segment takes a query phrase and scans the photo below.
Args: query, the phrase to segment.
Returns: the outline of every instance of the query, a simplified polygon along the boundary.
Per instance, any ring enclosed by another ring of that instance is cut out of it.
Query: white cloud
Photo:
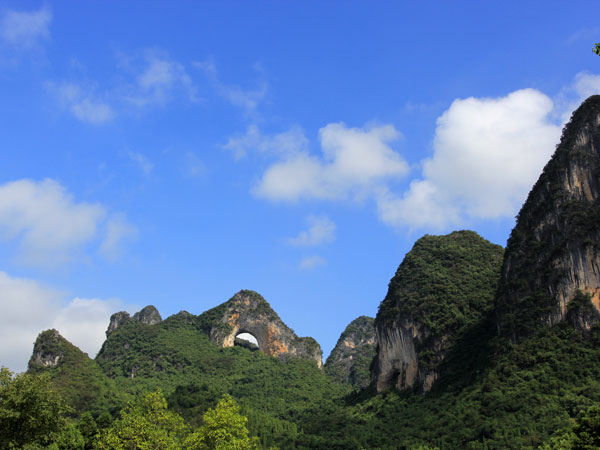
[[[335,223],[325,216],[316,216],[310,215],[307,220],[309,226],[308,230],[303,230],[296,237],[288,239],[288,243],[293,246],[314,246],[335,241],[335,235],[336,227]]]
[[[5,10],[0,20],[0,36],[4,42],[14,47],[21,49],[29,49],[35,46],[42,40],[50,38],[49,28],[52,18],[52,13],[47,7],[43,7],[36,11],[26,12],[10,10]]]
[[[600,94],[600,75],[591,74],[586,72],[581,72],[576,75],[574,83],[574,88],[575,92],[579,95],[581,101],[592,95]]]
[[[249,342],[254,344],[254,345],[258,346],[258,342],[257,340],[252,334],[248,333],[241,333],[236,336],[236,339],[241,339]]]
[[[187,152],[184,156],[184,165],[186,174],[191,177],[199,177],[205,174],[207,170],[206,166],[202,160],[193,152]]]
[[[380,220],[393,227],[439,231],[451,227],[468,225],[474,221],[514,217],[558,143],[562,127],[582,101],[590,95],[600,94],[600,75],[581,72],[576,75],[572,84],[564,88],[554,99],[535,89],[522,89],[498,98],[476,98],[458,99],[438,118],[433,144],[433,155],[421,161],[422,171],[420,177],[413,178],[405,190],[399,192],[392,187],[394,181],[407,174],[408,167],[402,156],[389,146],[402,136],[392,125],[349,128],[342,123],[329,124],[320,130],[319,137],[322,153],[317,155],[309,151],[309,144],[300,129],[273,136],[263,135],[257,126],[248,126],[245,135],[231,137],[225,146],[239,158],[254,149],[277,158],[262,174],[252,190],[254,195],[273,201],[291,202],[308,199],[336,201],[374,198]]]
[[[149,176],[154,166],[154,165],[147,157],[140,153],[136,152],[132,152],[128,152],[128,156],[139,168],[146,176]]]
[[[513,92],[502,98],[471,98],[454,101],[448,110],[438,119],[434,142],[434,155],[423,162],[422,179],[412,181],[410,189],[401,196],[395,196],[387,190],[380,191],[377,200],[380,217],[385,223],[395,226],[441,229],[471,219],[491,219],[514,216],[554,150],[560,136],[561,128],[550,120],[554,105],[550,98],[532,88]]]
[[[64,294],[31,280],[12,277],[0,270],[0,302],[2,306],[2,313],[0,317],[0,341],[10,344],[0,346],[0,366],[5,366],[14,371],[19,372],[26,370],[28,360],[32,352],[35,339],[42,330],[56,328],[67,339],[94,358],[105,338],[104,334],[109,322],[110,315],[124,306],[117,300],[108,300],[75,298],[69,302],[63,302]]]
[[[191,102],[197,102],[196,87],[182,64],[169,58],[166,52],[156,49],[145,51],[130,57],[121,54],[119,68],[123,73],[119,73],[119,82],[110,86],[104,86],[88,81],[47,82],[46,87],[62,106],[68,110],[79,120],[95,125],[101,125],[126,112],[138,113],[142,109],[155,105],[164,106],[178,96],[182,97]]]
[[[593,47],[591,43],[597,41],[597,37],[600,33],[600,27],[584,27],[572,33],[566,40],[566,44],[573,45],[581,41],[586,41],[587,45],[589,45],[590,53]]]
[[[277,154],[289,156],[298,154],[308,151],[308,140],[300,127],[294,126],[284,132],[273,135],[264,135],[257,126],[254,124],[247,127],[246,132],[242,135],[233,136],[228,138],[227,143],[222,147],[233,152],[235,159],[240,159],[245,156],[250,151],[255,150],[264,153]]]
[[[57,329],[61,334],[64,337],[83,351],[93,358],[100,349],[106,337],[105,332],[108,326],[111,315],[117,311],[123,310],[123,304],[118,300],[114,299],[110,300],[75,298],[57,311],[51,327]]]
[[[49,179],[38,182],[26,179],[0,184],[0,240],[18,242],[17,260],[23,264],[53,268],[72,261],[81,256],[85,247],[101,234],[98,230],[100,225],[106,221],[107,213],[102,205],[74,201],[73,197],[59,182]],[[111,229],[109,221],[108,231],[110,235]],[[116,245],[117,239],[113,238],[113,244]]]
[[[312,270],[320,266],[322,266],[326,265],[327,261],[323,258],[319,256],[308,256],[310,257],[306,257],[301,260],[299,265],[300,269],[305,270]]]
[[[103,256],[109,260],[113,261],[117,259],[122,255],[124,242],[134,240],[138,234],[138,229],[129,223],[122,213],[112,216],[107,222],[105,236],[100,246],[99,251]]]
[[[24,179],[0,185],[0,237],[7,239],[20,239],[20,259],[31,265],[41,265],[62,264],[71,260],[79,249],[96,235],[98,223],[105,217],[105,209],[97,204],[75,203],[71,195],[57,182],[47,179],[39,183]]]
[[[128,90],[124,97],[127,102],[139,107],[155,104],[163,105],[170,101],[177,91],[181,91],[192,102],[197,101],[196,88],[185,68],[182,64],[170,58],[166,52],[157,49],[145,50],[141,57],[136,57],[125,60],[123,66],[129,71],[135,74],[135,85]]]
[[[360,128],[348,128],[344,123],[334,123],[326,126],[318,132],[323,155],[319,157],[311,155],[306,151],[291,153],[269,167],[253,190],[255,195],[275,201],[295,201],[302,198],[335,199],[353,198],[360,199],[370,194],[375,186],[387,179],[405,176],[409,167],[402,157],[387,144],[398,140],[402,136],[393,126],[389,125]]]
[[[409,191],[402,196],[397,196],[386,187],[381,187],[376,194],[376,200],[380,221],[392,226],[405,226],[411,229],[425,229],[440,230],[451,225],[460,225],[463,221],[457,208],[447,196],[445,192],[439,190],[437,186],[428,180],[413,180],[410,184]]]
[[[193,64],[203,71],[218,93],[222,97],[231,104],[243,110],[247,116],[254,116],[259,105],[265,98],[268,91],[268,87],[267,83],[263,81],[259,81],[257,89],[244,89],[239,86],[223,83],[219,77],[215,62],[210,60],[203,62],[197,62]],[[261,72],[260,66],[254,66]]]
[[[557,97],[554,115],[560,118],[563,124],[567,123],[570,118],[573,111],[587,98],[592,95],[600,94],[600,75],[597,75],[585,72],[579,72],[576,75],[573,83],[562,90]]]
[[[101,125],[111,120],[116,116],[113,107],[107,102],[97,97],[92,88],[74,83],[66,83],[57,84],[50,82],[45,85],[54,95],[60,103],[74,115],[80,121],[89,123],[93,125]]]

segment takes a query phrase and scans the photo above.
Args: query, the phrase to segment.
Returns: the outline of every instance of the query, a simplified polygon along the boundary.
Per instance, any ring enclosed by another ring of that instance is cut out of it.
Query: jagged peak
[[[250,290],[241,290],[225,302],[205,312],[198,317],[200,325],[214,343],[223,347],[233,346],[237,335],[241,333],[250,333],[256,338],[260,350],[269,355],[279,357],[296,357],[312,359],[317,363],[318,367],[322,366],[322,352],[319,344],[311,337],[298,337],[281,319],[266,300],[257,292]]]
[[[517,222],[509,237],[502,270],[501,282],[496,301],[497,326],[500,332],[515,342],[532,333],[541,326],[554,324],[567,318],[568,305],[576,296],[579,291],[588,294],[596,310],[600,310],[600,253],[595,245],[600,239],[600,182],[598,176],[600,169],[600,96],[596,95],[588,98],[573,114],[570,121],[563,130],[561,141],[528,196],[517,217]],[[590,314],[591,322],[585,322],[589,327],[596,319]]]
[[[372,361],[376,354],[377,339],[374,325],[375,319],[367,316],[359,316],[347,325],[330,354],[325,364],[325,372],[338,382],[349,384],[356,388],[365,388],[370,382],[370,368]]]
[[[140,322],[149,325],[154,325],[162,322],[162,317],[156,308],[152,305],[148,305],[137,312],[132,316],[126,311],[120,311],[111,315],[108,327],[106,331],[106,336],[108,336],[125,323],[133,321]]]
[[[33,352],[28,364],[29,370],[36,370],[41,368],[54,367],[58,366],[63,360],[65,352],[65,346],[69,346],[82,352],[61,335],[57,329],[49,329],[43,331],[38,335],[34,344]]]
[[[153,325],[161,322],[162,318],[158,310],[152,305],[148,305],[141,310],[137,312],[133,315],[133,320],[135,320],[149,325]]]

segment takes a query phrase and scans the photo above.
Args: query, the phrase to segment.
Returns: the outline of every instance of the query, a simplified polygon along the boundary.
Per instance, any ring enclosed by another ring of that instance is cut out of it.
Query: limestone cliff
[[[234,345],[236,336],[242,333],[250,333],[255,337],[258,343],[259,350],[268,355],[280,358],[293,357],[304,358],[314,360],[318,367],[322,367],[322,352],[320,346],[312,337],[298,337],[279,317],[262,296],[253,291],[243,290],[236,294],[228,301],[202,314],[199,318],[204,324],[205,331],[209,336],[211,341],[222,347],[230,347]]]
[[[491,311],[500,271],[503,251],[502,247],[491,243],[471,231],[458,231],[445,236],[425,236],[417,241],[411,251],[407,254],[390,282],[388,292],[381,304],[375,322],[375,328],[378,345],[373,376],[378,391],[391,387],[428,391],[439,376],[440,366],[454,341]]]
[[[56,329],[52,329],[41,332],[38,336],[35,342],[32,355],[29,361],[28,366],[30,370],[38,368],[55,367],[59,365],[64,358],[64,345],[69,343],[60,334]]]
[[[560,144],[530,193],[517,218],[517,222],[508,241],[496,304],[498,330],[515,342],[532,333],[543,324],[550,325],[570,318],[576,327],[586,330],[599,320],[600,298],[600,96],[593,96],[586,100],[573,115],[570,122],[564,129]],[[579,294],[580,301],[570,303]]]
[[[133,320],[139,322],[149,325],[154,325],[160,323],[162,319],[157,309],[153,305],[148,305],[138,312],[137,312],[131,317],[129,313],[125,311],[121,311],[113,314],[110,319],[109,325],[106,331],[107,337],[118,328],[123,325],[123,324]]]
[[[365,316],[361,316],[351,322],[342,333],[336,345],[328,357],[324,367],[325,372],[330,376],[334,378],[337,382],[349,384],[356,388],[363,388],[370,384],[370,366],[376,354],[376,350],[377,342],[376,338],[373,318]]]

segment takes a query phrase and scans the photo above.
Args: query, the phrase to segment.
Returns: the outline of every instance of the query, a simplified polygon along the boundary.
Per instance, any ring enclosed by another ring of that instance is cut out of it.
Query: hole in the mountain
[[[258,341],[252,334],[245,332],[237,334],[235,338],[234,345],[244,347],[254,351],[259,349]]]

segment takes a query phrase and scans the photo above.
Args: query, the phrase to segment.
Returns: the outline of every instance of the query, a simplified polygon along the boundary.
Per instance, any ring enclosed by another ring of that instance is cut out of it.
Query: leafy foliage
[[[185,444],[185,448],[203,450],[252,450],[257,449],[256,438],[250,439],[246,424],[248,419],[239,413],[239,407],[230,395],[225,395],[218,403],[214,409],[209,409],[203,416],[203,425],[195,432],[186,438]]]
[[[64,415],[68,409],[60,396],[51,387],[49,374],[43,374],[39,376],[31,374],[20,374],[13,377],[12,373],[5,368],[0,368],[0,448],[7,449],[35,448],[49,445],[56,439],[67,423]]]
[[[160,391],[153,391],[140,398],[130,402],[125,409],[121,411],[120,418],[109,428],[102,431],[94,447],[100,450],[138,449],[143,450],[149,449],[176,450],[181,449],[188,430],[182,418],[175,413],[167,409],[167,403]]]

